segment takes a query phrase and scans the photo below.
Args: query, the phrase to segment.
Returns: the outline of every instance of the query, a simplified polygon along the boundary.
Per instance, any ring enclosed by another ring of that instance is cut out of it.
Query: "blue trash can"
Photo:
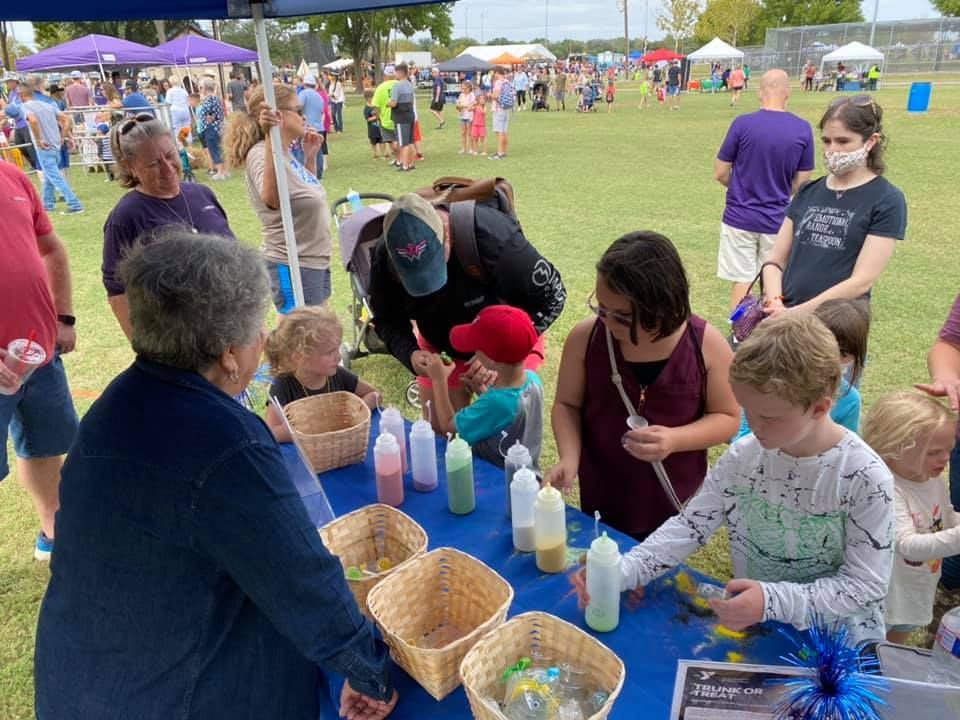
[[[932,92],[932,82],[913,82],[911,85],[908,100],[907,111],[911,113],[924,113],[928,111]]]

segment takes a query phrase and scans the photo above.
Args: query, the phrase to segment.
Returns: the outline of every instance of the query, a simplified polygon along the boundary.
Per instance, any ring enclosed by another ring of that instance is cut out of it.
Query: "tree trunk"
[[[154,24],[156,28],[158,39],[158,44],[163,44],[167,42],[166,29],[166,24],[164,20],[153,20]]]
[[[7,21],[0,21],[0,59],[5,69],[10,70],[11,66],[8,49],[7,38]]]

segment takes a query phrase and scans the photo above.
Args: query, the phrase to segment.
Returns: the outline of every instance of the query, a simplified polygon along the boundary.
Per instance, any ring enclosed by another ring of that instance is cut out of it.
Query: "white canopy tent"
[[[826,65],[842,62],[847,63],[860,63],[879,64],[882,76],[884,65],[884,53],[857,41],[854,41],[824,55],[821,61],[821,76],[824,76],[824,69]]]
[[[547,61],[552,62],[556,61],[557,57],[541,44],[506,44],[504,45],[490,45],[472,46],[465,49],[460,55],[469,55],[487,61],[507,53],[524,60],[535,61]]]
[[[347,68],[353,67],[355,61],[351,58],[341,58],[341,59],[330,62],[322,66],[325,69],[336,71],[341,71]]]
[[[687,60],[692,63],[703,62],[714,62],[726,60],[743,60],[745,54],[726,42],[716,37],[704,46],[687,56]]]

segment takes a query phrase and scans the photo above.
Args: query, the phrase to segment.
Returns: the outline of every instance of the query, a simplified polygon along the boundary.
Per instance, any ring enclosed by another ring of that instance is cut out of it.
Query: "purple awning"
[[[155,50],[171,57],[174,65],[195,65],[210,64],[256,62],[258,58],[257,53],[253,51],[209,38],[197,35],[185,35],[158,46]],[[171,64],[170,59],[163,64]]]
[[[95,69],[101,66],[148,66],[169,64],[168,56],[156,49],[132,42],[108,36],[92,34],[39,52],[23,58],[18,58],[16,66],[18,71],[33,71],[63,69]]]

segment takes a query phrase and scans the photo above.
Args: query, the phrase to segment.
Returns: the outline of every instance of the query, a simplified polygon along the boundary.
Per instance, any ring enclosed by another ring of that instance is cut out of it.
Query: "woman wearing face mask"
[[[768,315],[799,309],[812,310],[827,300],[869,298],[872,287],[888,264],[897,240],[904,240],[907,218],[904,194],[883,176],[885,169],[883,154],[887,139],[882,126],[882,109],[870,96],[860,95],[832,102],[819,123],[824,151],[823,159],[829,174],[805,185],[794,197],[763,271]]]

